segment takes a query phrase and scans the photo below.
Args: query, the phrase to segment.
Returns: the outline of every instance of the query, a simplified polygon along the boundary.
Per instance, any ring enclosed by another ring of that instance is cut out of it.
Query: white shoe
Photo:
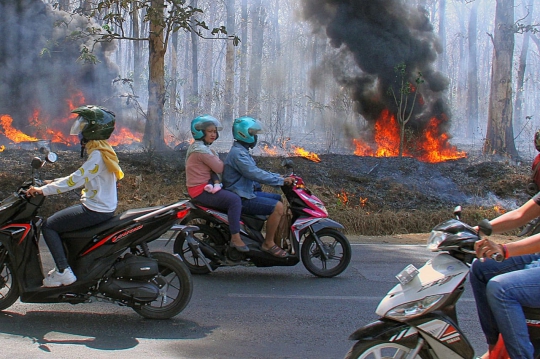
[[[58,272],[56,268],[48,272],[47,276],[43,281],[43,287],[57,287],[65,285],[69,285],[75,282],[77,279],[70,267],[67,267],[62,273]]]

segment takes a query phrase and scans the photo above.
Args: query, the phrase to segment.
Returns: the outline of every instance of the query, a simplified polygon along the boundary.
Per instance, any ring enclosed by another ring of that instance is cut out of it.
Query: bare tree
[[[494,35],[490,35],[493,43],[493,54],[491,84],[489,103],[487,132],[483,150],[484,154],[497,154],[516,158],[518,154],[515,146],[512,117],[513,116],[512,95],[512,64],[514,49],[514,35],[515,31],[514,16],[514,0],[496,0],[495,28]]]
[[[478,118],[479,114],[478,109],[478,77],[477,54],[477,34],[478,1],[473,2],[469,18],[468,31],[468,54],[467,80],[468,86],[466,103],[467,103],[467,135],[470,138],[474,138],[478,128]]]
[[[421,72],[418,72],[418,76],[415,80],[416,86],[412,85],[407,79],[406,65],[403,63],[399,63],[394,69],[397,74],[398,82],[398,95],[392,85],[389,90],[393,97],[397,108],[396,118],[400,126],[400,132],[399,157],[401,158],[403,154],[403,150],[405,139],[405,127],[411,118],[413,113],[418,92],[418,86],[424,82],[423,77]],[[411,96],[411,92],[413,93],[411,101],[409,102]]]
[[[225,127],[231,127],[233,120],[234,96],[234,68],[235,64],[234,47],[232,42],[227,43],[226,54],[225,77],[224,105],[223,110],[223,119]],[[226,27],[230,33],[235,31],[235,0],[227,0],[225,1],[227,16]]]

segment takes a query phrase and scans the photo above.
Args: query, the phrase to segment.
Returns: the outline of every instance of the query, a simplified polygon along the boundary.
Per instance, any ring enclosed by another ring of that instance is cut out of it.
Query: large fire
[[[423,132],[415,141],[414,149],[404,145],[403,156],[408,157],[414,157],[423,162],[436,163],[455,159],[464,158],[468,155],[462,151],[458,151],[456,147],[449,144],[449,136],[445,133],[440,132],[441,119],[433,117],[429,121]],[[385,109],[377,120],[374,129],[374,139],[376,146],[372,146],[357,139],[352,139],[355,146],[354,154],[358,156],[391,157],[395,157],[399,155],[400,136],[400,128],[395,116]]]
[[[0,134],[4,135],[11,143],[32,142],[40,140],[48,140],[52,143],[60,143],[69,146],[78,145],[79,141],[78,137],[69,135],[69,130],[73,121],[78,116],[70,112],[79,106],[75,103],[85,104],[84,96],[79,92],[75,92],[72,99],[68,99],[66,105],[66,116],[62,118],[58,118],[52,119],[45,115],[42,115],[39,109],[34,110],[32,116],[27,120],[32,133],[30,134],[24,132],[13,125],[13,119],[10,115],[4,114],[0,114]],[[141,142],[142,135],[131,131],[127,128],[119,125],[117,121],[115,131],[109,139],[109,143],[113,146],[124,145],[128,145]]]

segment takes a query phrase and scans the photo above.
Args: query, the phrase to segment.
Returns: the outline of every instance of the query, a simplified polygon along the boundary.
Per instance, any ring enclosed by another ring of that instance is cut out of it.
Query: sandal
[[[273,256],[280,258],[284,258],[288,255],[287,252],[282,249],[276,245],[274,244],[271,248],[267,249],[261,246],[262,251],[270,254]]]

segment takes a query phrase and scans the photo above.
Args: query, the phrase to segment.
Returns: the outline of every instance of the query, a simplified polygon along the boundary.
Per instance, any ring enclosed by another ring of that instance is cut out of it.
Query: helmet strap
[[[85,147],[88,142],[89,141],[84,138],[81,138],[80,142],[81,146],[81,151],[80,153],[82,159],[84,156]]]

